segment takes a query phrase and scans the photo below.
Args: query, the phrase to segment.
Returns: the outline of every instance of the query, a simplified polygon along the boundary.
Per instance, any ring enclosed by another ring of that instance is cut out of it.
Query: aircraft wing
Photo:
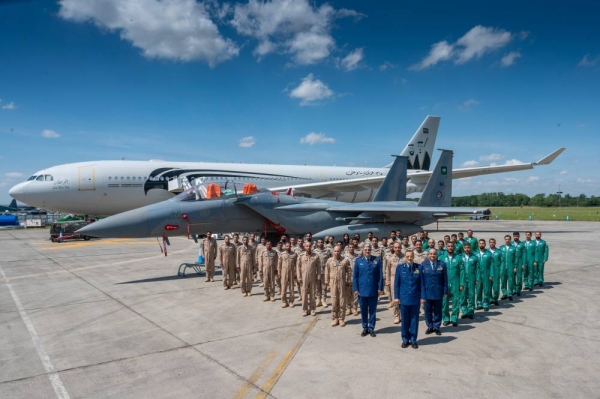
[[[334,193],[339,192],[355,192],[370,189],[378,189],[386,176],[371,177],[303,184],[299,185],[276,187],[271,189],[271,191],[280,192],[286,192],[292,188],[296,194],[308,193],[314,198],[325,196],[330,196]],[[476,176],[532,169],[536,166],[541,165],[548,165],[566,149],[562,147],[536,162],[511,165],[494,165],[478,167],[453,169],[452,173],[453,179],[472,177]],[[408,171],[408,175],[409,181],[415,184],[426,184],[431,176],[432,171]]]
[[[401,214],[436,213],[452,215],[480,213],[487,210],[487,208],[467,207],[445,207],[417,206],[416,202],[405,201],[400,203],[396,202],[373,202],[355,203],[327,208],[327,212],[334,212],[347,213],[354,212],[358,213],[365,212],[393,214]]]
[[[328,181],[316,183],[311,183],[296,185],[271,188],[270,191],[281,192],[286,192],[290,189],[293,189],[295,193],[306,193],[316,197],[327,195],[331,196],[332,193],[339,192],[352,192],[361,191],[369,189],[378,189],[385,178],[385,176],[375,176],[377,177],[372,177],[352,179],[333,181]]]
[[[562,147],[536,162],[511,165],[494,165],[478,167],[453,169],[452,173],[453,179],[458,179],[483,175],[532,169],[536,166],[541,165],[548,165],[562,153],[566,149]],[[411,181],[416,184],[425,184],[431,175],[432,171],[418,171],[420,172],[409,173],[410,182]]]

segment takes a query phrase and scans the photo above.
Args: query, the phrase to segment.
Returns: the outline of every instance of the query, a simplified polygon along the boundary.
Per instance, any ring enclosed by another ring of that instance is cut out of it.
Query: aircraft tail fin
[[[16,200],[17,199],[13,199],[8,206],[8,208],[17,209],[18,207]]]
[[[372,201],[374,202],[385,201],[402,201],[406,200],[407,174],[408,157],[404,156],[394,156],[395,158],[390,169],[380,187],[376,195]]]
[[[452,189],[452,169],[453,151],[441,149],[442,154],[427,184],[419,201],[418,206],[439,207],[451,207]]]
[[[400,155],[408,157],[408,170],[429,170],[430,166],[441,117],[433,116],[427,116],[412,137]],[[385,167],[391,167],[391,163]]]

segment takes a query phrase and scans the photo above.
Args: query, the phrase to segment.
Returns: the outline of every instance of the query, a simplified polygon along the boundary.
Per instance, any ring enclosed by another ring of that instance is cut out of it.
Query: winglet
[[[427,116],[411,138],[406,146],[403,150],[400,155],[408,157],[408,170],[429,170],[441,117],[433,116]],[[392,166],[391,164],[385,166],[388,168]]]
[[[547,165],[554,161],[566,148],[565,147],[561,147],[547,156],[534,163],[533,165]]]
[[[452,167],[453,151],[451,150],[440,149],[442,154],[427,184],[419,201],[418,206],[438,207],[451,207],[452,189]]]
[[[393,155],[395,159],[391,167],[373,200],[373,202],[387,201],[405,201],[406,197],[407,177],[408,157],[404,156],[397,156]]]

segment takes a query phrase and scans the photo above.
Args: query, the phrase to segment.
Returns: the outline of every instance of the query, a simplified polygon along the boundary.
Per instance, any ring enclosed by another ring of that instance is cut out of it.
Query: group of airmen
[[[444,326],[457,326],[459,317],[473,319],[475,310],[489,310],[490,305],[499,306],[499,299],[512,301],[514,296],[521,296],[521,291],[544,285],[544,267],[548,259],[549,249],[540,231],[525,233],[525,240],[520,240],[520,232],[504,235],[504,245],[498,246],[495,238],[477,239],[469,228],[466,238],[463,233],[447,235],[437,242],[424,230],[413,236],[403,236],[400,230],[391,232],[389,237],[378,238],[369,233],[363,241],[358,233],[351,238],[346,233],[340,242],[331,237],[313,240],[311,233],[306,233],[303,238],[281,236],[275,247],[263,237],[258,242],[255,235],[243,236],[240,242],[239,234],[224,237],[224,241],[219,247],[209,231],[201,244],[205,262],[207,282],[214,282],[215,260],[220,263],[223,275],[223,286],[226,291],[238,285],[244,297],[251,296],[254,282],[260,281],[260,287],[264,287],[264,301],[276,302],[276,296],[280,295],[282,308],[294,307],[297,287],[304,316],[315,315],[317,306],[327,307],[328,291],[332,306],[332,326],[345,326],[345,316],[359,314],[359,297],[353,281],[354,267],[358,257],[365,256],[379,257],[383,273],[383,289],[379,293],[379,300],[387,300],[389,308],[393,309],[394,325],[401,322],[400,308],[394,294],[395,269],[409,262],[417,267],[428,260],[443,263],[446,277],[440,318]],[[439,325],[434,328],[428,324],[428,332],[439,332]]]

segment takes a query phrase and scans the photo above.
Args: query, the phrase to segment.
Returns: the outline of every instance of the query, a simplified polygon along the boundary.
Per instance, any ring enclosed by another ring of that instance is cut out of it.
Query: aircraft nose
[[[9,191],[9,195],[13,198],[19,201],[24,202],[22,201],[23,189],[24,183],[19,183],[11,188]]]
[[[151,237],[151,232],[148,225],[148,213],[146,207],[129,211],[102,219],[88,225],[77,231],[76,233],[93,237],[110,238],[134,238]]]

